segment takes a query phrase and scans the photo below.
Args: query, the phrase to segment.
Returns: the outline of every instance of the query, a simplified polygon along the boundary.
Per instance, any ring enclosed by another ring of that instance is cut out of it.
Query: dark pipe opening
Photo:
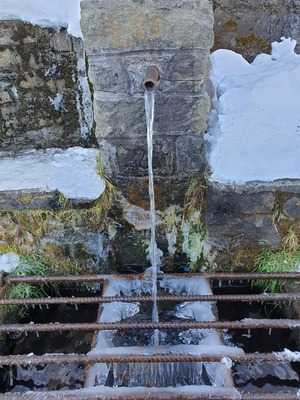
[[[148,90],[152,90],[159,85],[160,81],[160,73],[159,69],[155,66],[149,66],[146,71],[144,80],[143,84],[145,89]]]

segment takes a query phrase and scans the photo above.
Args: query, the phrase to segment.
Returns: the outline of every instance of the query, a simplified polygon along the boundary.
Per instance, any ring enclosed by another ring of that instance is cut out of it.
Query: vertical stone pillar
[[[146,133],[144,105],[144,90],[142,84],[147,66],[155,64],[161,71],[161,83],[156,98],[156,112],[154,128],[154,168],[157,203],[158,208],[164,209],[172,204],[181,204],[191,175],[203,173],[205,166],[203,143],[203,134],[207,127],[207,119],[210,108],[210,100],[207,90],[207,84],[210,64],[209,55],[213,42],[213,13],[211,1],[207,0],[85,0],[81,2],[82,14],[82,27],[89,66],[89,76],[94,88],[94,103],[97,141],[102,151],[103,160],[106,171],[130,203],[146,208],[148,207],[148,183]]]

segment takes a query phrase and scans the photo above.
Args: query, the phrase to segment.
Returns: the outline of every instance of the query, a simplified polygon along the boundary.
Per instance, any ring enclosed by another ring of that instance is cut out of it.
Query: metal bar
[[[63,282],[68,283],[93,282],[94,283],[110,279],[122,280],[122,279],[126,280],[145,279],[145,274],[121,274],[111,275],[102,274],[100,275],[92,275],[70,276],[52,276],[48,277],[28,276],[6,276],[5,280],[7,284],[23,283],[42,284]],[[258,280],[262,279],[264,280],[271,279],[294,280],[300,280],[300,272],[292,273],[288,272],[282,273],[185,273],[161,274],[158,279],[165,277],[184,278],[201,278],[221,280]]]
[[[6,289],[4,274],[3,272],[0,272],[0,299],[2,299],[4,297]]]
[[[156,297],[158,302],[213,302],[217,301],[226,302],[245,302],[249,303],[256,302],[270,302],[287,301],[289,302],[300,301],[300,293],[280,293],[276,294],[233,295],[167,295],[165,295]],[[65,297],[20,299],[0,299],[0,305],[39,305],[62,304],[96,304],[116,302],[153,302],[153,296],[131,296],[125,297]]]
[[[298,400],[300,396],[296,393],[259,393],[261,394],[253,393],[242,393],[241,396],[241,400]]]
[[[31,324],[14,324],[0,325],[0,333],[7,332],[41,332],[86,331],[107,331],[118,330],[122,331],[139,330],[156,330],[154,329],[167,330],[210,329],[223,330],[231,329],[234,330],[239,329],[243,330],[260,329],[293,329],[300,328],[300,320],[280,319],[246,319],[241,321],[202,321],[198,322],[194,321],[178,322],[161,322],[156,324],[151,322],[141,323],[83,323],[67,324],[61,323],[39,324],[29,323]]]
[[[5,278],[5,283],[9,284],[24,283],[40,284],[59,283],[84,283],[82,282],[91,283],[95,283],[108,280],[110,279],[115,280],[130,280],[143,279],[145,274],[118,274],[114,275],[108,274],[100,274],[98,275],[91,275],[69,276],[45,276],[47,277],[39,276],[11,276],[7,275]]]
[[[280,400],[299,400],[297,393],[263,393],[259,394],[253,393],[240,393],[236,391],[232,394],[224,392],[223,393],[214,388],[213,387],[209,393],[197,393],[196,386],[194,393],[181,393],[178,387],[177,393],[171,392],[167,389],[162,388],[160,392],[156,391],[152,392],[151,388],[147,388],[141,393],[136,393],[133,388],[132,393],[122,390],[115,389],[114,394],[91,392],[81,392],[80,390],[68,392],[29,392],[20,394],[16,393],[7,393],[3,395],[3,400],[87,400],[209,400]]]
[[[40,356],[30,355],[20,355],[0,356],[0,366],[40,365],[47,364],[70,364],[74,363],[85,364],[108,363],[114,363],[118,364],[123,363],[136,363],[140,364],[151,363],[208,363],[217,363],[221,362],[225,355],[209,354],[209,352],[206,354],[197,355],[183,354],[168,354],[134,355],[130,354],[120,355],[83,355],[79,354],[61,355],[49,354]],[[279,362],[290,361],[289,357],[282,353],[253,353],[232,355],[229,359],[233,362],[239,363],[250,362],[269,362],[273,363]]]

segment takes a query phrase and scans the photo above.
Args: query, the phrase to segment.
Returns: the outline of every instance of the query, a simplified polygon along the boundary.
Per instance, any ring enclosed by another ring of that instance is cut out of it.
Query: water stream
[[[150,253],[150,259],[152,275],[152,283],[153,305],[152,320],[155,324],[159,322],[157,299],[157,276],[159,271],[159,267],[157,254],[156,231],[156,215],[155,198],[154,187],[153,164],[153,129],[155,110],[155,90],[145,90],[145,105],[147,128],[147,136],[148,158],[149,193],[150,203],[150,222],[151,230]],[[159,332],[157,329],[154,334],[154,345],[159,345]]]

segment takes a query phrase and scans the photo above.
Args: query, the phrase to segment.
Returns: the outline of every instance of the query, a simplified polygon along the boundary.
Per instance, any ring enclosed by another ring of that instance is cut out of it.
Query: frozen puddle
[[[143,387],[152,390],[151,388],[163,388],[168,391],[173,387],[181,387],[187,390],[197,387],[198,395],[203,390],[232,390],[235,397],[230,367],[224,363],[194,363],[126,364],[117,365],[97,364],[87,369],[86,374],[86,389],[97,388],[101,391],[106,390],[110,387],[129,390],[139,390],[136,388]],[[160,346],[153,346],[153,331],[134,332],[102,331],[95,338],[95,345],[90,354],[132,355],[167,354],[173,354],[177,353],[191,355],[212,354],[221,354],[225,359],[237,354],[244,354],[241,349],[224,345],[222,336],[214,330],[192,330],[182,331],[160,331]],[[185,319],[199,321],[213,321],[217,319],[216,305],[212,303],[190,302],[181,304],[175,303],[159,304],[160,321],[179,321]],[[98,322],[102,323],[123,321],[150,322],[152,304],[128,303],[117,302],[104,305],[100,308]],[[166,275],[160,282],[160,292],[169,294],[204,295],[212,293],[209,283],[203,278],[173,278]],[[108,297],[113,296],[127,296],[151,294],[151,280],[111,280],[108,284],[103,295]]]

